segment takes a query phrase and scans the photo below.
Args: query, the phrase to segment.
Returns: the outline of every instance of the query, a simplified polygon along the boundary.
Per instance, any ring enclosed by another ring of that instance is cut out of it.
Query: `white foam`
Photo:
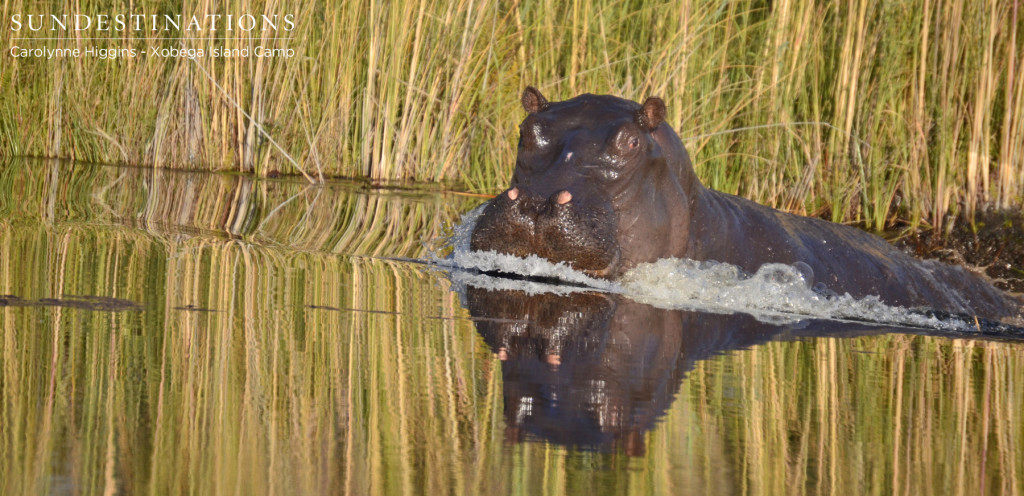
[[[764,264],[754,275],[748,275],[734,265],[714,262],[699,262],[687,259],[667,258],[648,264],[641,264],[624,274],[619,282],[621,292],[632,299],[662,308],[685,309],[703,309],[749,313],[756,316],[762,315],[777,318],[807,318],[837,320],[851,320],[948,330],[963,330],[966,324],[956,320],[947,321],[914,312],[902,307],[885,305],[876,295],[858,299],[848,294],[828,296],[811,288],[803,267],[783,264]]]
[[[471,251],[470,246],[471,234],[477,220],[483,209],[483,205],[462,216],[461,223],[452,227],[452,234],[436,249],[431,249],[429,257],[431,262],[442,266],[482,272],[498,272],[536,278],[549,278],[608,291],[613,285],[610,281],[594,278],[573,269],[564,262],[554,263],[535,255],[522,258],[493,251]]]
[[[759,319],[772,322],[812,319],[851,320],[945,330],[966,330],[967,324],[956,319],[942,320],[900,307],[886,305],[874,296],[858,299],[847,294],[841,295],[812,289],[807,279],[808,267],[804,264],[766,264],[751,276],[731,264],[675,258],[668,258],[635,267],[614,282],[590,277],[562,263],[554,263],[536,256],[521,258],[492,251],[476,252],[470,250],[471,233],[482,210],[482,206],[463,216],[462,221],[452,228],[452,234],[429,256],[432,263],[451,269],[456,283],[495,289],[515,289],[530,292],[572,292],[580,289],[556,284],[494,278],[479,272],[500,272],[536,278],[554,279],[602,291],[618,293],[637,301],[661,308],[693,310],[718,313],[748,313]]]

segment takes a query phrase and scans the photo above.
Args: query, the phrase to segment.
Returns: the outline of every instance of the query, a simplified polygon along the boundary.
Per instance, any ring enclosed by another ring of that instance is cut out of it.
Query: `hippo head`
[[[471,236],[471,250],[480,251],[492,250],[521,257],[533,254],[555,262],[564,262],[576,269],[598,277],[615,277],[635,263],[653,261],[671,250],[669,233],[683,229],[688,217],[678,211],[685,206],[686,190],[696,182],[689,159],[677,135],[664,121],[666,109],[663,100],[652,96],[642,104],[612,96],[585,94],[562,102],[548,102],[539,91],[529,86],[523,93],[522,104],[528,115],[521,124],[516,164],[509,188],[486,205]]]

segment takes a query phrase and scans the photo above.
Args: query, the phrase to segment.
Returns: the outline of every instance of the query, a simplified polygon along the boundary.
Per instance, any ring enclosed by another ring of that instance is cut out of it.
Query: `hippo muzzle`
[[[484,208],[471,237],[471,249],[475,251],[493,251],[520,257],[535,255],[556,263],[563,262],[575,269],[596,277],[608,277],[616,271],[620,257],[620,251],[615,234],[615,214],[609,202],[576,199],[568,189],[563,189],[545,197],[528,190],[513,187],[490,201]]]

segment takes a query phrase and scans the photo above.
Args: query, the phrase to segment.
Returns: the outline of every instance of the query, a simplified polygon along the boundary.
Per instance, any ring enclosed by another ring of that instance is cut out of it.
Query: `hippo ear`
[[[642,127],[649,131],[653,131],[664,121],[666,114],[666,107],[664,101],[657,97],[649,97],[644,102],[641,109],[636,113],[636,122]]]
[[[529,113],[535,113],[546,109],[548,105],[548,102],[544,96],[535,88],[531,86],[527,86],[522,95],[521,100],[524,109]]]

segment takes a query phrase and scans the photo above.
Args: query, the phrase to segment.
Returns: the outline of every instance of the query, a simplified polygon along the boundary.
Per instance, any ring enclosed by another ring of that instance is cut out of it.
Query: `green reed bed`
[[[312,180],[328,175],[390,180],[453,181],[472,191],[495,192],[510,174],[521,111],[517,96],[526,84],[536,85],[552,99],[566,98],[581,92],[612,93],[639,100],[652,93],[667,99],[669,118],[691,150],[700,176],[712,187],[790,210],[882,228],[898,220],[939,228],[949,227],[948,219],[991,206],[1005,208],[1021,205],[1024,180],[1024,88],[1019,7],[1015,1],[787,2],[690,0],[681,2],[345,2],[146,2],[138,12],[189,16],[246,11],[258,16],[294,14],[293,31],[255,33],[256,41],[204,40],[195,32],[160,32],[173,40],[153,40],[134,30],[115,34],[115,40],[89,41],[79,32],[58,33],[59,41],[15,40],[15,36],[41,37],[48,33],[11,32],[10,14],[62,14],[63,3],[15,0],[3,5],[3,45],[66,47],[93,43],[112,48],[185,47],[212,49],[261,45],[295,49],[293,58],[81,58],[58,61],[5,57],[0,70],[0,154],[49,156],[165,167],[304,174]],[[107,2],[79,1],[81,14],[110,13],[119,7]]]

